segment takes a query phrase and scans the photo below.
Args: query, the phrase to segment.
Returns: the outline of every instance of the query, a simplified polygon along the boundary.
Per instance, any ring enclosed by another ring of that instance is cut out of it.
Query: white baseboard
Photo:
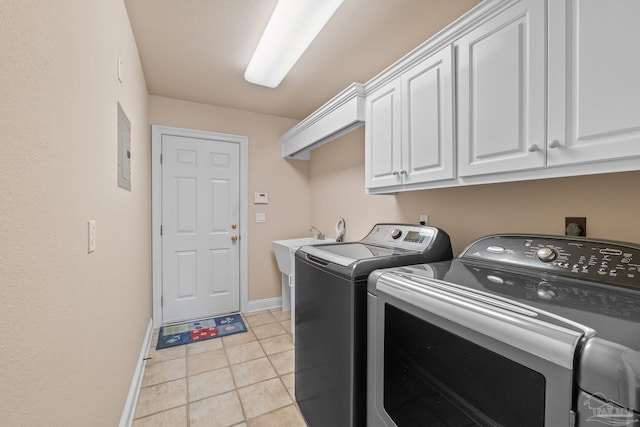
[[[119,427],[130,427],[132,424],[141,385],[143,378],[145,366],[145,362],[153,335],[153,322],[150,318],[146,333],[139,356],[136,368],[132,380],[127,398],[120,421]]]
[[[251,312],[264,310],[278,308],[282,306],[282,297],[273,297],[275,298],[270,298],[258,300],[248,301],[248,312]]]

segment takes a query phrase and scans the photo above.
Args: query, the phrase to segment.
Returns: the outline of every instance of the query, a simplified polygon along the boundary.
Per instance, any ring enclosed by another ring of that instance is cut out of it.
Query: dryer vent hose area
[[[336,237],[336,242],[342,242],[343,240],[346,229],[346,224],[344,219],[343,218],[339,218],[335,225]]]

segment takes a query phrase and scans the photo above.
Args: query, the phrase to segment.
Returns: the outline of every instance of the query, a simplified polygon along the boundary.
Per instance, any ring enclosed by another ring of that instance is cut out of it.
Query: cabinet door
[[[373,188],[397,185],[401,183],[401,145],[400,81],[397,79],[368,95],[366,100],[365,163],[366,188]]]
[[[401,173],[405,184],[451,179],[455,177],[453,127],[452,47],[448,46],[405,73],[402,78],[402,168]]]
[[[545,39],[545,17],[544,0],[522,0],[497,14],[461,38],[457,43],[459,176],[466,176],[545,167]]]
[[[548,166],[640,156],[640,24],[640,0],[603,1],[599,0],[555,0],[549,2],[549,126],[548,137],[549,141],[555,140],[554,147],[548,149]]]

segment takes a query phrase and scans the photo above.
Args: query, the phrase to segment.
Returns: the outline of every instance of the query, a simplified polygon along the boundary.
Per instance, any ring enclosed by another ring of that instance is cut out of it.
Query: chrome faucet
[[[317,232],[316,238],[320,240],[324,240],[325,239],[325,235],[318,229],[314,226],[312,226],[310,230],[311,231],[313,231],[315,229]]]

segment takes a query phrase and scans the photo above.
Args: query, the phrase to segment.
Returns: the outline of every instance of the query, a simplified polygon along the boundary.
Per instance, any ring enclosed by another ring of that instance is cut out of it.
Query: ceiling
[[[365,83],[475,5],[481,0],[345,0],[318,36],[277,88],[271,89],[245,82],[243,75],[277,0],[124,0],[138,48],[149,94],[298,119],[303,119],[353,82]]]

